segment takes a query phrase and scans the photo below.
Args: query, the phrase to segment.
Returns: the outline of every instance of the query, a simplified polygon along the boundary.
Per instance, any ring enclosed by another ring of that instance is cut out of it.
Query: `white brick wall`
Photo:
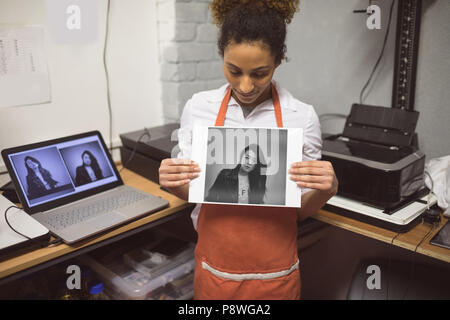
[[[186,101],[196,92],[217,88],[226,82],[223,73],[222,58],[218,55],[217,42],[218,29],[212,22],[208,7],[210,0],[158,0],[157,4],[159,44],[160,50],[162,101],[164,112],[164,118],[166,122],[178,121]]]

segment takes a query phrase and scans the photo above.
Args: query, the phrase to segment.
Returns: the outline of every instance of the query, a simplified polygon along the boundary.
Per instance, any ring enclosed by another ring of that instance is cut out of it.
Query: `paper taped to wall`
[[[50,102],[50,86],[47,62],[44,51],[44,32],[42,27],[38,26],[24,26],[18,27],[4,26],[0,26],[0,108],[5,107],[36,104]]]

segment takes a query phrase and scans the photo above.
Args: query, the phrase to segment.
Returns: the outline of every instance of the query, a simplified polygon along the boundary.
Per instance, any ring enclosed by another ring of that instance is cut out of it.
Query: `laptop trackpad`
[[[85,222],[96,229],[100,230],[106,228],[119,224],[125,221],[127,218],[126,216],[121,214],[117,212],[108,212],[110,213],[103,214]]]

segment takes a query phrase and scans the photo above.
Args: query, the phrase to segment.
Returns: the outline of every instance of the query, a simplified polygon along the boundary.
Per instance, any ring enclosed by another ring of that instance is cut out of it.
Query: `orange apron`
[[[300,274],[298,266],[297,245],[297,212],[295,208],[282,208],[257,206],[202,204],[198,219],[198,240],[195,251],[196,264],[194,279],[194,299],[228,300],[233,299],[300,299]],[[221,105],[216,121],[216,126],[223,126],[228,105],[231,95],[231,87],[229,87]],[[277,126],[282,127],[281,109],[277,91],[272,84],[272,94]]]

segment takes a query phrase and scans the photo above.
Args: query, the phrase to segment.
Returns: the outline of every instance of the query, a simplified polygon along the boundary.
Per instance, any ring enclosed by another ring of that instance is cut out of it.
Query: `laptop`
[[[96,131],[84,133],[28,145],[2,150],[2,156],[24,210],[66,243],[70,244],[157,211],[168,206],[168,201],[159,197],[146,193],[124,184],[110,156],[100,132]]]

